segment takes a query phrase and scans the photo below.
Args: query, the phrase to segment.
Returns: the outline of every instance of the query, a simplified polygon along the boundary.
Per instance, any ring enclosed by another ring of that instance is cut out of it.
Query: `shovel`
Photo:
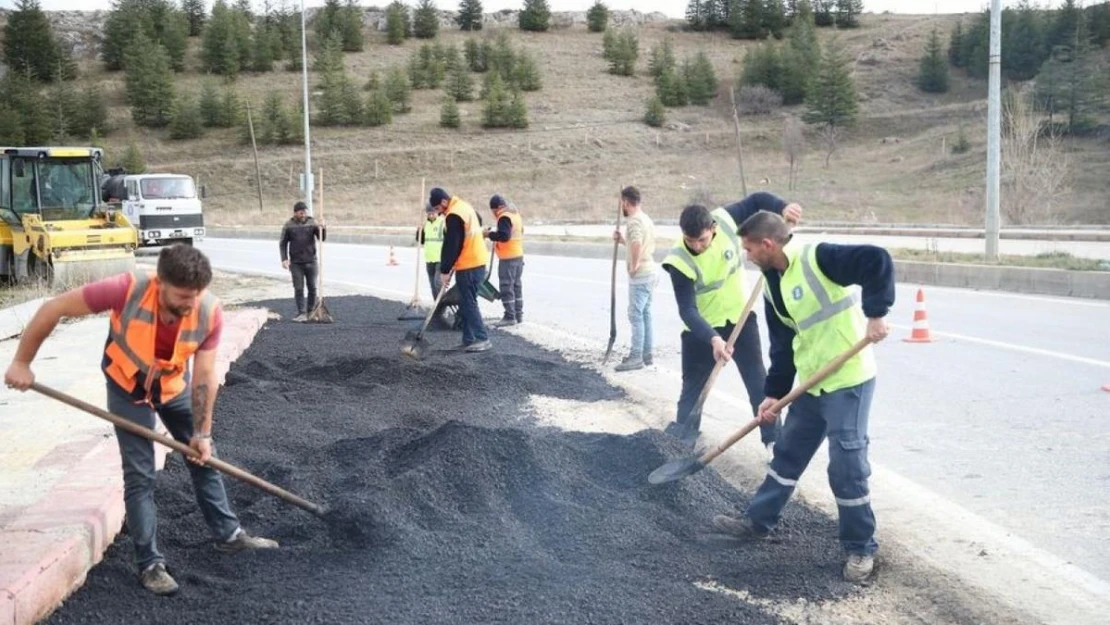
[[[616,318],[616,271],[619,248],[619,241],[614,241],[614,245],[611,274],[611,300],[610,331],[607,348],[603,360],[602,364],[606,364],[611,355],[615,343],[617,331]],[[618,202],[616,229],[619,230],[621,221],[622,209],[620,201]]]
[[[306,322],[311,323],[320,323],[329,324],[333,323],[333,319],[324,303],[323,288],[324,262],[324,237],[322,236],[320,241],[319,256],[319,268],[316,304],[307,316]],[[319,206],[319,214],[321,221],[323,221],[324,193],[322,168],[319,173],[320,181]]]
[[[758,416],[747,423],[719,445],[700,456],[691,456],[671,461],[658,468],[649,475],[648,480],[650,484],[660,484],[675,481],[694,474],[701,470],[722,453],[760,425]],[[865,337],[819,370],[812,376],[770,407],[771,412],[778,413],[816,384],[822,381],[872,342],[871,338]]]
[[[729,360],[721,360],[716,363],[710,375],[707,379],[695,403],[684,422],[689,425],[700,423],[703,406],[720,372]],[[733,348],[754,306],[755,302],[761,299],[760,295],[763,287],[764,278],[761,273],[747,301],[740,317],[727,340],[726,344],[729,349]]]
[[[428,348],[428,343],[424,338],[424,334],[436,312],[443,297],[447,290],[446,284],[440,290],[430,311],[428,312],[422,325],[418,331],[409,331],[401,342],[401,348],[402,354],[410,357],[416,360],[423,360],[426,356]],[[448,282],[449,283],[454,274],[453,268],[449,275]]]
[[[426,314],[421,303],[419,292],[421,267],[423,254],[423,243],[418,243],[416,254],[417,255],[413,297],[402,313],[398,316],[398,320],[414,320],[423,318]],[[425,190],[425,179],[422,178],[421,201],[425,202],[424,196]],[[418,225],[418,230],[423,228],[426,217],[423,217]]]
[[[187,445],[73,397],[38,383],[33,383],[31,389],[37,392],[112,423],[119,428],[165,446],[188,457],[195,457],[197,452]],[[246,471],[212,456],[206,465],[277,497],[287,502],[322,517],[327,511],[324,507],[306,500]]]

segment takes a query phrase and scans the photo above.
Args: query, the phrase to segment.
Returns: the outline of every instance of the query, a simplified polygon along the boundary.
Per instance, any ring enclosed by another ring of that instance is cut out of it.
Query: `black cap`
[[[495,209],[507,206],[506,201],[498,194],[494,194],[490,199],[489,204],[491,209]]]
[[[431,190],[429,199],[430,203],[433,207],[437,207],[445,200],[450,200],[451,198],[449,194],[444,189],[436,187]]]
[[[299,201],[294,204],[293,209],[294,213],[302,211],[307,211],[307,205],[303,201]]]

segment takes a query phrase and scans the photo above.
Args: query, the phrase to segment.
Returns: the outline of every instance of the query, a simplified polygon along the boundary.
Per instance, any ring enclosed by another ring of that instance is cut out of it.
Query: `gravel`
[[[821,601],[857,592],[839,579],[840,558],[834,521],[802,506],[789,505],[776,539],[745,547],[721,548],[698,539],[714,515],[743,505],[747,499],[710,469],[671,485],[649,486],[646,474],[683,451],[681,445],[653,429],[625,436],[567,431],[539,425],[527,412],[531,393],[581,401],[621,400],[625,395],[597,374],[508,334],[493,331],[494,351],[480,354],[433,353],[422,363],[402,357],[398,343],[411,325],[395,321],[400,305],[368,297],[328,298],[335,325],[304,325],[272,320],[232,369],[217,402],[215,439],[221,457],[331,509],[320,519],[228,478],[233,505],[248,531],[280,540],[281,550],[224,556],[212,550],[181,459],[173,456],[158,481],[159,542],[182,589],[174,598],[155,598],[137,585],[129,538],[123,533],[81,587],[46,623],[268,624],[272,623],[721,623],[771,624],[780,620],[752,603],[694,586],[704,581],[743,591],[758,599]],[[438,331],[427,336],[438,348],[455,344],[458,335]],[[287,315],[290,302],[265,302]]]

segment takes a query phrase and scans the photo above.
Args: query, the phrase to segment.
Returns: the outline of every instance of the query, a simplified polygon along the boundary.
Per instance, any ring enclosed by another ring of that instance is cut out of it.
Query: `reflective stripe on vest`
[[[779,288],[786,314],[775,306],[769,284],[765,283],[763,296],[771,302],[776,315],[795,332],[793,343],[795,365],[800,379],[808,379],[822,367],[850,348],[864,336],[866,321],[853,291],[830,280],[820,269],[816,260],[816,245],[791,241],[783,248],[790,264],[780,280]],[[875,376],[876,370],[873,351],[869,345],[827,378],[809,390],[810,394],[816,395],[862,384]]]
[[[109,339],[105,349],[108,362],[104,372],[122,388],[129,392],[140,386],[146,390],[146,402],[151,402],[153,383],[159,380],[161,389],[160,400],[164,403],[181,393],[185,388],[184,377],[188,361],[211,332],[211,319],[217,299],[209,293],[205,293],[195,309],[181,320],[171,360],[156,359],[157,309],[159,302],[159,284],[155,274],[135,272],[123,309],[118,313],[113,311],[110,316]]]
[[[464,223],[464,239],[462,248],[454,267],[457,272],[486,266],[489,260],[489,251],[486,247],[480,221],[476,211],[467,203],[457,198],[451,198],[446,215],[458,215]],[[441,267],[441,273],[446,273],[450,269]]]
[[[743,251],[734,220],[723,207],[712,211],[712,216],[718,226],[713,240],[705,251],[697,255],[692,254],[680,238],[662,263],[674,267],[693,281],[698,311],[711,327],[723,327],[738,320],[747,299],[746,279],[743,269]]]
[[[441,256],[444,236],[445,220],[444,216],[437,216],[434,220],[428,221],[427,220],[423,228],[424,242],[423,252],[425,263],[439,263]]]
[[[505,260],[519,258],[524,255],[523,244],[523,224],[520,214],[512,211],[500,210],[495,215],[498,221],[503,217],[507,217],[511,220],[512,228],[510,238],[508,242],[494,242],[494,246],[498,259]]]

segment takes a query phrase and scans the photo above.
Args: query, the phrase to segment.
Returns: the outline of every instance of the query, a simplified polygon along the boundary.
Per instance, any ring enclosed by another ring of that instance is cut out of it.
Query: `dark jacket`
[[[317,256],[315,239],[326,240],[326,228],[322,228],[309,216],[304,223],[298,223],[292,218],[284,224],[279,245],[281,260],[299,264],[316,262]]]

